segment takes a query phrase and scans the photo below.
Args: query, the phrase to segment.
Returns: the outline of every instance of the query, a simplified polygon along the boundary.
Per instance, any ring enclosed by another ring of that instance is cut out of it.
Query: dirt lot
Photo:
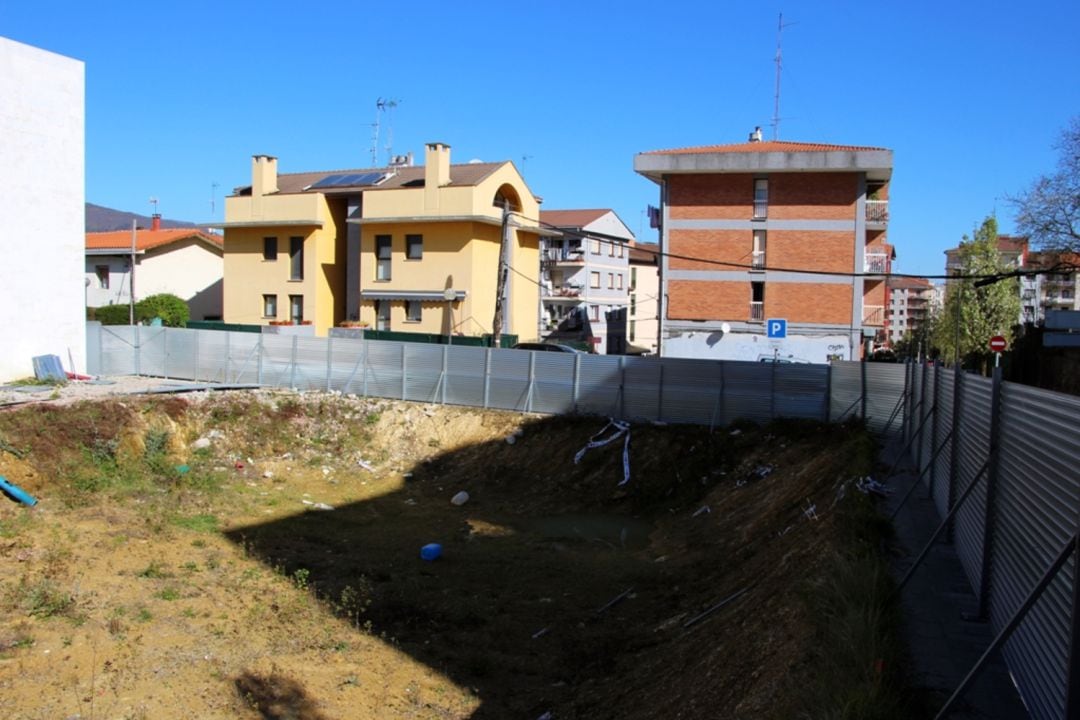
[[[575,465],[575,454],[607,424],[603,419],[544,417],[333,396],[256,391],[31,403],[0,411],[0,473],[41,500],[33,509],[0,498],[0,551],[6,571],[0,582],[0,716],[7,718],[527,718],[799,718],[807,681],[824,659],[807,598],[844,541],[840,510],[855,497],[851,481],[870,470],[871,446],[859,430],[801,423],[723,428],[632,426],[627,454],[630,478],[624,485],[623,438],[590,450]],[[429,563],[419,556],[426,543],[441,543],[442,557]],[[462,506],[450,502],[461,490],[470,494]]]

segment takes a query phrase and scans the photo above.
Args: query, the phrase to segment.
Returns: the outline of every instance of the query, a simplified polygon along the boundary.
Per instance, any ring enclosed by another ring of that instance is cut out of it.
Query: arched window
[[[513,211],[520,211],[521,207],[520,198],[516,190],[510,184],[505,184],[496,191],[493,201],[493,206],[502,209],[509,202],[509,209]]]

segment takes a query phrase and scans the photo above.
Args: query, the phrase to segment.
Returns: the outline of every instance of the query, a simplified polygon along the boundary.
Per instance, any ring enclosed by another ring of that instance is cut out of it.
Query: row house
[[[133,282],[137,299],[163,293],[175,295],[187,302],[191,320],[220,320],[222,315],[223,248],[221,236],[194,228],[176,229],[162,229],[160,215],[154,214],[150,229],[138,229],[133,235],[132,231],[92,232],[85,235],[85,303],[87,307],[99,307],[116,304],[126,305],[130,303]],[[136,271],[132,275],[132,257]]]
[[[826,362],[832,359],[860,359],[875,340],[884,341],[887,297],[885,277],[894,254],[886,239],[892,152],[883,148],[762,140],[759,129],[744,143],[652,151],[635,155],[634,169],[660,186],[660,296],[658,350],[664,356],[722,359]]]
[[[311,324],[316,335],[326,335],[331,327],[352,322],[384,330],[477,336],[491,333],[500,278],[500,251],[510,269],[503,285],[503,333],[532,336],[539,302],[539,204],[512,162],[452,164],[447,143],[428,143],[423,166],[414,166],[410,156],[400,156],[388,167],[279,174],[276,158],[259,154],[252,159],[252,185],[239,188],[226,201],[224,315],[227,322],[255,324]]]
[[[612,209],[577,209],[573,210],[546,210],[539,213],[543,228],[559,233],[541,239],[540,269],[541,296],[538,336],[548,341],[587,343],[598,353],[622,352],[625,338],[629,280],[629,243],[633,242],[633,234]]]

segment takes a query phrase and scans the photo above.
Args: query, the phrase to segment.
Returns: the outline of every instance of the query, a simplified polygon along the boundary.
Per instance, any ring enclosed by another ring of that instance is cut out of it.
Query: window
[[[99,289],[109,289],[110,285],[110,277],[109,266],[105,265],[98,265],[95,269]]]
[[[597,271],[591,271],[590,274],[590,288],[600,288],[600,273]]]
[[[751,268],[755,270],[760,270],[765,268],[766,231],[762,230],[753,231]]]
[[[391,262],[392,236],[388,235],[375,235],[376,251],[376,280],[386,281],[391,279]]]
[[[615,248],[616,243],[612,242],[608,242],[609,257],[615,257],[616,253],[616,246]]]
[[[751,288],[752,294],[750,312],[750,321],[762,321],[764,318],[763,306],[764,300],[764,282],[751,282]]]
[[[621,243],[618,247],[618,256],[620,259],[624,257],[624,247]]]
[[[629,289],[632,291],[636,290],[637,272],[637,268],[633,266],[630,270],[630,285]]]
[[[406,259],[411,260],[421,260],[423,255],[423,236],[418,234],[410,234],[405,236],[406,240]]]
[[[407,300],[405,304],[406,312],[406,322],[420,322],[422,317],[421,302],[418,300]]]
[[[636,315],[636,294],[630,294],[630,316]]]
[[[623,276],[620,272],[617,276],[617,290],[624,290],[624,281]]]
[[[614,289],[615,285],[614,280],[614,274],[612,273],[608,273],[608,289]]]
[[[598,305],[594,305],[589,307],[589,317],[591,321],[595,322],[599,322],[599,309],[600,309]]]
[[[277,298],[276,294],[265,294],[262,296],[263,302],[263,317],[268,318],[277,318]]]
[[[629,340],[634,342],[636,335],[636,321],[632,319],[629,323]]]
[[[597,239],[592,239],[592,254],[599,255],[600,253],[600,241]]]
[[[303,306],[303,295],[289,295],[290,305],[290,319],[292,323],[298,325],[302,323],[304,319]]]
[[[754,203],[753,218],[766,218],[768,206],[768,180],[763,178],[754,179]]]
[[[278,248],[277,237],[263,237],[263,255],[264,261],[277,261]]]
[[[298,281],[304,279],[304,249],[303,247],[304,241],[303,237],[290,237],[290,280]]]
[[[387,300],[375,300],[376,314],[376,330],[389,330],[390,324],[390,302]]]

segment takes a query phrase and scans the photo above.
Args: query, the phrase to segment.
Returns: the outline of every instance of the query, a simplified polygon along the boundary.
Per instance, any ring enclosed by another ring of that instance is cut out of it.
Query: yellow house
[[[385,168],[278,174],[276,158],[255,155],[252,162],[252,186],[239,188],[226,200],[224,316],[225,322],[266,324],[272,322],[311,323],[319,336],[346,320],[360,321],[378,329],[445,334],[479,335],[492,333],[501,245],[507,261],[502,332],[530,338],[535,332],[539,300],[539,204],[511,162],[450,164],[450,146],[432,142],[426,146],[424,166],[413,166],[409,158]]]

